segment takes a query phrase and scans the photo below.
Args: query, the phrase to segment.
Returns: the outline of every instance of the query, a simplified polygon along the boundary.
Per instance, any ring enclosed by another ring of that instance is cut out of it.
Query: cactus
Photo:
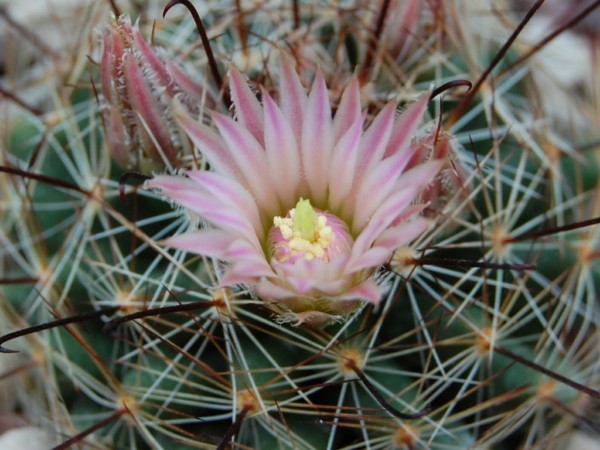
[[[493,1],[491,6],[472,1],[204,2],[195,16],[184,13],[190,2],[174,0],[163,19],[155,3],[143,6],[111,1],[71,17],[84,33],[70,59],[62,46],[48,53],[35,39],[24,39],[22,56],[44,54],[47,77],[37,85],[26,60],[5,61],[0,149],[1,223],[0,306],[0,447],[27,433],[36,448],[114,448],[399,449],[568,448],[600,434],[600,318],[597,301],[598,147],[598,87],[585,74],[594,72],[600,31],[587,20],[597,3],[572,1],[574,13],[566,16],[556,4]],[[575,41],[582,66],[574,73],[555,60]],[[35,33],[35,24],[19,24],[10,8],[0,11],[12,33]],[[124,44],[135,80],[107,76],[120,71]],[[27,89],[9,76],[17,68],[32,85]],[[393,167],[397,183],[386,183],[384,167]],[[379,231],[369,242],[361,233],[370,227]],[[358,156],[353,171],[351,159],[353,144]],[[341,169],[324,170],[334,160]]]

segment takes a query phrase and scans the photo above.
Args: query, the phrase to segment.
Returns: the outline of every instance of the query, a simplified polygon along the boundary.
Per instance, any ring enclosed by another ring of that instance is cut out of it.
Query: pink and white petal
[[[264,211],[269,215],[273,215],[280,210],[277,195],[271,180],[266,160],[266,155],[264,149],[249,132],[232,119],[219,113],[213,113],[213,119],[228,147],[229,151],[239,170],[243,175],[246,181],[246,185]]]
[[[223,206],[238,211],[251,222],[254,227],[256,234],[261,237],[264,233],[264,230],[259,211],[255,200],[249,192],[235,180],[230,179],[217,173],[201,170],[196,171],[189,171],[186,173],[189,178],[195,181],[219,200],[223,201]]]
[[[325,204],[331,154],[333,147],[333,132],[331,112],[326,84],[322,72],[318,69],[308,100],[303,122],[301,144],[302,161],[304,170],[304,175],[311,193],[311,199],[316,205]]]
[[[280,69],[281,75],[279,85],[280,98],[279,102],[282,112],[292,127],[298,143],[300,143],[301,139],[304,116],[307,100],[307,96],[295,70],[293,60],[281,53],[280,60]]]
[[[336,300],[363,300],[375,305],[379,303],[384,292],[383,288],[379,285],[371,278],[369,278],[341,294],[336,297]]]
[[[413,204],[407,208],[398,215],[396,217],[392,223],[391,222],[391,227],[395,227],[415,218],[420,217],[421,213],[430,205],[427,203],[417,203]]]
[[[316,284],[315,289],[319,292],[326,296],[336,296],[345,290],[348,280],[345,278],[337,278],[335,279],[331,279],[321,280]]]
[[[396,184],[392,191],[396,191],[404,189],[408,187],[418,186],[418,190],[420,191],[433,182],[440,171],[447,165],[447,161],[442,159],[437,159],[418,165],[403,173],[396,183]]]
[[[223,255],[223,259],[227,260],[235,264],[242,261],[253,264],[256,268],[255,271],[261,269],[265,275],[269,274],[273,274],[273,272],[263,253],[262,249],[257,249],[251,245],[248,241],[238,239],[230,244]]]
[[[387,214],[393,214],[387,219],[392,219],[398,216],[408,204],[403,201],[407,195],[411,195],[413,200],[421,190],[433,181],[438,172],[440,171],[444,164],[443,160],[435,160],[415,167],[404,173],[395,183],[387,199],[377,205],[377,209],[373,210],[370,216],[365,215],[361,209],[357,207],[353,220],[353,232],[359,232],[361,228],[371,226],[374,217],[384,216],[386,212],[379,212],[390,198],[397,198],[391,202],[400,201],[402,205],[402,209],[398,203],[396,211],[386,210]],[[365,208],[366,211],[372,208]]]
[[[282,263],[272,258],[271,262],[271,266],[278,277],[293,290],[301,294],[305,294],[315,286],[318,282],[311,272],[309,266],[309,262],[303,259],[299,259],[293,264]]]
[[[414,199],[418,191],[415,187],[402,190],[389,197],[380,207],[370,219],[365,228],[361,231],[354,243],[351,254],[351,259],[355,260],[367,251],[379,236],[393,221],[403,210],[409,206]]]
[[[431,221],[422,217],[418,217],[387,229],[374,241],[374,247],[383,247],[394,251],[401,247],[410,243],[425,232],[431,224]]]
[[[229,286],[239,284],[256,284],[260,279],[269,275],[262,267],[258,267],[251,261],[239,261],[228,267],[221,277],[220,282],[222,286]]]
[[[264,126],[262,109],[260,103],[242,75],[238,70],[233,67],[229,69],[229,81],[233,103],[235,108],[235,114],[238,122],[247,128],[259,143],[264,144]]]
[[[394,125],[394,121],[396,109],[396,101],[388,103],[377,115],[372,123],[364,133],[359,152],[359,160],[358,165],[359,171],[367,173],[371,167],[382,159],[389,142]]]
[[[306,294],[314,288],[316,284],[317,284],[315,280],[303,277],[295,278],[297,277],[287,277],[285,280],[291,287],[294,291],[300,294]]]
[[[294,266],[292,276],[307,278],[313,280],[318,284],[327,283],[333,280],[341,280],[344,275],[344,269],[349,256],[343,254],[343,258],[337,258],[332,261],[327,261],[319,259],[314,259],[309,261],[303,260],[298,261]]]
[[[298,144],[292,128],[280,109],[279,109],[266,90],[263,90],[262,96],[264,108],[265,136],[265,146],[267,162],[270,174],[283,178],[283,182],[278,183],[278,191],[279,197],[283,205],[293,205],[297,200],[297,190],[301,175],[301,164],[298,149]]]
[[[241,216],[238,212],[223,210],[221,202],[216,201],[209,210],[207,209],[200,215],[209,222],[225,231],[245,239],[258,249],[261,245],[256,235],[252,226],[247,219]]]
[[[144,185],[147,189],[161,189],[165,194],[170,196],[170,194],[182,190],[197,189],[204,190],[195,181],[185,177],[169,175],[157,175],[151,179],[147,180]]]
[[[360,89],[358,79],[354,75],[344,90],[340,103],[333,120],[334,136],[334,140],[338,141],[341,137],[361,116]]]
[[[183,129],[187,134],[194,144],[208,161],[215,171],[225,174],[239,181],[244,180],[240,172],[230,154],[229,150],[221,137],[209,127],[191,118],[183,112],[183,107],[175,108],[176,114],[176,118]]]
[[[353,184],[360,140],[364,119],[361,115],[343,135],[339,140],[333,150],[332,155],[329,177],[329,200],[330,210],[337,212],[342,210],[342,206],[353,214],[355,204],[348,196]]]
[[[168,247],[183,250],[192,253],[220,259],[222,259],[231,243],[232,236],[220,230],[212,229],[207,229],[189,232],[166,239],[165,245]]]
[[[393,154],[403,152],[407,150],[417,129],[421,122],[429,101],[429,92],[420,97],[417,101],[409,106],[399,117],[396,121],[394,126],[394,130],[390,139],[386,150],[383,157],[387,157]]]
[[[223,208],[222,202],[216,199],[211,194],[205,193],[200,189],[182,189],[175,191],[163,191],[163,193],[174,200],[183,207],[198,215],[215,226],[230,234],[234,237],[240,237],[245,239],[257,248],[262,248],[251,222],[237,211]]]
[[[353,254],[353,258],[350,260],[346,269],[348,273],[353,273],[365,269],[378,267],[389,261],[394,251],[403,246],[408,244],[425,232],[430,225],[431,221],[422,217],[418,217],[401,224],[384,230],[374,242],[372,247],[367,250],[364,254]]]
[[[354,256],[349,262],[346,268],[347,273],[351,274],[366,269],[375,269],[389,261],[392,255],[393,251],[386,247],[372,247],[362,254]]]
[[[362,206],[355,211],[354,218],[357,227],[363,227],[367,220],[373,213],[390,194],[393,190],[399,178],[406,167],[409,160],[406,153],[397,153],[373,166],[361,181],[356,194],[356,204]]]
[[[275,301],[280,299],[293,298],[298,296],[298,293],[291,290],[283,287],[272,282],[265,278],[257,284],[256,289],[258,296],[264,300],[269,301]]]

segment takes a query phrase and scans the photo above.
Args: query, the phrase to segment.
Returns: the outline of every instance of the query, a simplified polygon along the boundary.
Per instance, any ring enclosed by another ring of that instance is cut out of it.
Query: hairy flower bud
[[[100,65],[103,100],[103,116],[105,136],[112,155],[118,164],[125,168],[145,171],[167,165],[177,166],[178,154],[188,143],[187,138],[179,130],[172,117],[172,103],[175,96],[191,114],[197,114],[202,94],[201,87],[192,82],[179,67],[158,49],[145,42],[137,25],[132,25],[129,17],[123,16],[114,20],[103,36],[103,52]]]

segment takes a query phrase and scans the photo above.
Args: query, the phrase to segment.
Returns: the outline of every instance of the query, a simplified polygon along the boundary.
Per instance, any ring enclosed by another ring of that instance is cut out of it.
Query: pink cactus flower
[[[186,75],[183,70],[158,49],[145,42],[137,25],[133,25],[128,15],[115,19],[103,37],[103,52],[100,64],[103,101],[103,117],[106,140],[112,156],[119,165],[144,171],[169,165],[177,166],[178,154],[184,144],[185,135],[179,135],[171,113],[171,101],[175,96],[187,107],[189,112],[197,112],[204,91]]]
[[[418,202],[419,193],[434,180],[444,162],[437,160],[415,165],[412,161],[417,146],[412,142],[426,108],[428,98],[425,94],[396,119],[396,102],[388,103],[365,129],[365,115],[361,110],[358,80],[354,77],[345,89],[333,118],[323,74],[317,72],[310,94],[306,93],[290,61],[282,57],[278,104],[263,88],[261,105],[238,70],[230,69],[229,78],[236,119],[215,112],[212,117],[217,131],[182,114],[178,117],[180,124],[211,165],[212,171],[189,171],[183,176],[155,176],[146,187],[160,189],[163,194],[207,222],[209,226],[168,239],[167,246],[215,258],[225,263],[220,280],[222,285],[246,285],[276,313],[280,322],[323,324],[346,316],[362,302],[379,303],[385,288],[374,280],[376,270],[390,260],[394,250],[411,242],[428,228],[429,222],[420,214],[426,205]]]

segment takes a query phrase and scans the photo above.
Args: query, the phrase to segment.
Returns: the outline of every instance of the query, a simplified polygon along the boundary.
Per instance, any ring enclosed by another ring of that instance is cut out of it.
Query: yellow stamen
[[[324,259],[326,250],[333,240],[333,231],[331,227],[327,225],[327,219],[325,215],[317,215],[309,201],[301,198],[294,209],[290,210],[288,218],[274,217],[274,225],[279,228],[282,236],[287,241],[287,246],[293,255],[300,253],[309,261],[315,258]]]

